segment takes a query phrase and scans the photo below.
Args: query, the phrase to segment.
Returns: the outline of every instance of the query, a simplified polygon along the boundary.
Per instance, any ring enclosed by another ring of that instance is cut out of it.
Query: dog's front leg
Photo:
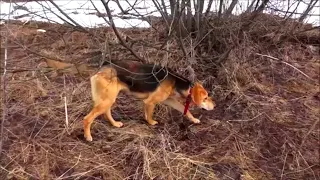
[[[163,100],[163,104],[165,104],[177,110],[182,113],[184,112],[184,107],[181,103],[174,99],[168,98],[170,99],[168,99],[164,101]],[[190,121],[192,121],[194,123],[200,123],[200,120],[194,117],[189,110],[188,110],[186,114],[186,115]]]
[[[152,118],[155,106],[155,104],[153,103],[147,103],[147,105],[146,103],[144,107],[145,113],[145,118],[147,122],[151,125],[155,125],[159,123],[158,122],[154,120],[152,119],[154,118]]]

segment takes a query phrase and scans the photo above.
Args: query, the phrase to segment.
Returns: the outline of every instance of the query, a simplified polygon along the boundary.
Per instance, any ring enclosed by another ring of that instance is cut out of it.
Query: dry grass
[[[28,71],[8,74],[8,80],[6,105],[8,114],[3,125],[5,130],[3,138],[5,145],[1,155],[0,172],[0,179],[183,179],[319,179],[319,103],[320,99],[319,88],[319,54],[313,50],[305,36],[295,39],[293,35],[305,27],[300,25],[294,32],[289,32],[288,27],[297,26],[294,22],[288,22],[287,26],[282,26],[279,19],[261,16],[241,38],[235,34],[243,21],[237,18],[223,23],[201,44],[201,48],[212,47],[211,54],[191,58],[185,61],[175,42],[169,41],[170,53],[150,47],[139,45],[139,39],[155,46],[164,40],[151,29],[129,29],[121,31],[135,40],[134,50],[151,62],[162,62],[164,58],[167,64],[183,74],[185,69],[192,69],[199,80],[203,80],[206,86],[213,92],[218,106],[214,112],[205,112],[195,109],[194,114],[201,117],[202,125],[193,125],[175,111],[163,106],[158,106],[154,116],[161,124],[151,127],[143,120],[141,103],[122,94],[115,105],[113,112],[115,119],[121,119],[125,126],[119,129],[113,127],[100,116],[92,126],[93,142],[89,143],[83,140],[82,119],[91,108],[89,78],[72,75],[62,75],[58,72]],[[30,50],[73,63],[86,62],[93,63],[97,61],[94,54],[103,44],[96,44],[86,35],[58,25],[48,25],[44,23],[36,23],[23,26],[15,22],[8,29],[0,27],[2,31],[10,30],[8,69],[34,69],[38,67],[43,70],[43,58],[23,49],[19,45],[27,46]],[[128,59],[133,58],[126,50],[117,44],[111,46],[112,59]],[[213,61],[220,58],[224,48],[228,48],[238,43],[219,67]],[[91,30],[99,38],[112,37],[110,29],[100,28]],[[46,29],[48,33],[36,33],[35,26]],[[69,122],[66,126],[65,101],[66,96]],[[278,61],[258,54],[276,57]],[[270,33],[277,35],[276,39]]]

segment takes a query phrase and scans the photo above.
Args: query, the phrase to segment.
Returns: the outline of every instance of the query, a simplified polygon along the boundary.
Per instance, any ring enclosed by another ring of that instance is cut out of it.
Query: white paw
[[[112,125],[119,128],[123,126],[123,123],[118,121],[115,121]]]
[[[200,122],[200,120],[196,118],[192,119],[192,122],[196,124],[199,124]]]
[[[85,139],[90,142],[93,140],[92,136],[90,134],[89,136],[85,136]]]
[[[158,122],[154,120],[150,120],[147,122],[151,125],[155,125],[159,123]]]

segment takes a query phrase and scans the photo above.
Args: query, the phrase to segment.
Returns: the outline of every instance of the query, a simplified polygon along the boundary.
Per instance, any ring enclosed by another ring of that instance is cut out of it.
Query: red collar
[[[188,95],[189,96],[187,96],[184,110],[184,114],[185,116],[189,108],[189,106],[191,102],[191,91],[192,93],[191,88]]]

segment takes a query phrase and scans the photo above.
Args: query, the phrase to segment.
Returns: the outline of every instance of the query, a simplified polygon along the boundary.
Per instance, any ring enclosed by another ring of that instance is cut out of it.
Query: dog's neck
[[[179,93],[181,97],[186,98],[189,94],[189,93],[191,90],[193,86],[193,83],[190,81],[186,79],[182,78],[180,80],[180,77],[176,77],[175,80],[175,88],[178,93]]]

